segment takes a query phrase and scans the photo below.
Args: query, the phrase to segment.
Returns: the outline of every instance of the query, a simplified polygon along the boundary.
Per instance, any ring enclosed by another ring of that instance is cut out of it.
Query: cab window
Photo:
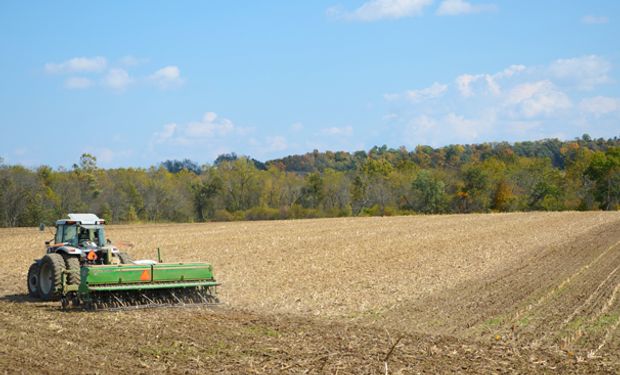
[[[62,232],[63,230],[63,226],[57,226],[56,228],[55,243],[61,243],[63,238]]]
[[[75,226],[64,226],[63,231],[62,237],[62,241],[60,242],[68,242],[73,243],[77,233],[77,227]]]
[[[81,243],[85,241],[93,241],[94,239],[94,234],[92,230],[90,229],[85,228],[81,227],[79,231],[78,242],[79,243]]]

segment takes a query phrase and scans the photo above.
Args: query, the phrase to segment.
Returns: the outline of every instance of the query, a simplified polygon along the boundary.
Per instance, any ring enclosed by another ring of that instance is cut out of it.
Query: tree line
[[[170,160],[149,168],[98,168],[95,156],[85,154],[70,169],[41,166],[35,169],[16,165],[5,165],[0,158],[0,227],[35,226],[42,222],[49,224],[71,212],[94,212],[111,223],[156,222],[188,222],[287,219],[350,216],[529,211],[536,210],[620,210],[620,138],[593,139],[585,135],[572,141],[552,139],[530,142],[453,145],[438,148],[419,146],[412,150],[384,146],[356,152],[314,152],[263,162],[234,154],[220,155],[212,164],[200,165],[190,160]]]

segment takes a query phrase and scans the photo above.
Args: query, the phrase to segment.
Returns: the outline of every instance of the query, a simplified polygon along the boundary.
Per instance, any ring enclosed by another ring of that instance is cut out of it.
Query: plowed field
[[[43,242],[52,236],[34,228],[0,229],[0,372],[13,373],[354,373],[430,373],[460,372],[483,373],[620,373],[620,212],[566,212],[329,219],[263,222],[109,226],[106,233],[113,241],[133,243],[130,253],[136,258],[154,258],[159,246],[165,261],[207,261],[214,264],[222,305],[214,308],[176,308],[109,312],[60,311],[59,303],[37,302],[26,297],[26,272],[32,260],[43,255]]]

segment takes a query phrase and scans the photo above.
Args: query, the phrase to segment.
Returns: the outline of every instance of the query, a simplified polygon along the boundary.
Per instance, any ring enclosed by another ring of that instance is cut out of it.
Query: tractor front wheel
[[[58,299],[61,293],[62,285],[62,274],[66,269],[65,263],[62,255],[54,253],[43,256],[40,266],[39,281],[39,296],[44,300],[53,300]]]
[[[40,268],[39,263],[35,262],[30,267],[28,271],[27,281],[29,296],[35,298],[39,298],[39,278]]]

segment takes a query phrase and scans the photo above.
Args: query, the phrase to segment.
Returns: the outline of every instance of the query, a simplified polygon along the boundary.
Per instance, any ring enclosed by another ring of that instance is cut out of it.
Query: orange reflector
[[[92,250],[87,254],[87,258],[89,261],[93,261],[97,259],[97,257],[96,253]]]
[[[150,273],[148,270],[144,270],[141,275],[140,278],[140,280],[145,281],[150,281],[151,278]]]

